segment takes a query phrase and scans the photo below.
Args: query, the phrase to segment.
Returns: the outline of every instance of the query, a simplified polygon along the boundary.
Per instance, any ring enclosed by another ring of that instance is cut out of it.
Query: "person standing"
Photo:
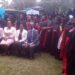
[[[75,75],[75,19],[73,19],[72,23],[73,27],[68,31],[68,34],[67,38],[69,42],[68,42],[66,46],[67,50],[67,75]]]

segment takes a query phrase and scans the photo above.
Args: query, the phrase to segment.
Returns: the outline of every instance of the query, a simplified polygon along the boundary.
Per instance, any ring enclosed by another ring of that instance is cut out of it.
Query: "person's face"
[[[75,22],[71,23],[74,25],[72,26],[75,26]]]
[[[11,21],[8,21],[7,25],[9,29],[10,27],[11,29],[12,24]]]
[[[31,16],[27,16],[27,19],[30,20],[31,20]]]
[[[35,15],[34,20],[37,20],[37,17]]]
[[[30,25],[30,22],[26,22],[26,25]]]
[[[32,25],[31,23],[31,29],[35,28],[34,27],[33,23]]]
[[[72,22],[73,26],[75,26],[75,19],[73,19]]]
[[[20,24],[20,30],[22,31],[24,27],[23,28],[23,24]]]
[[[23,15],[21,13],[20,15],[20,19],[23,19]]]
[[[39,26],[39,23],[36,23],[36,26]]]
[[[17,28],[17,23],[14,23],[14,27]]]

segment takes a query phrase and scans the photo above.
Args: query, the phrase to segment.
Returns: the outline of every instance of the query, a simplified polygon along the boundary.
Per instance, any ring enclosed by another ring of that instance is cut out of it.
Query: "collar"
[[[75,27],[73,27],[73,28],[69,30],[69,32],[73,32],[75,29]]]

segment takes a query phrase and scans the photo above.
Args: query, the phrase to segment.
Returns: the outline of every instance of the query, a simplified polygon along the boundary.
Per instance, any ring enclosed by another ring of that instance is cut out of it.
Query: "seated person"
[[[13,27],[12,28],[12,24],[11,21],[8,21],[7,23],[7,27],[4,28],[4,31],[2,40],[0,44],[3,45],[7,45],[8,46],[14,42],[15,38],[16,29]]]
[[[0,42],[2,40],[3,36],[3,28],[0,28]]]
[[[27,41],[27,30],[25,30],[23,24],[21,22],[19,29],[17,31],[15,41],[19,43],[23,43]]]
[[[28,51],[27,52],[29,53],[27,54],[29,56],[29,58],[33,58],[34,57],[35,48],[39,46],[39,34],[38,34],[38,31],[34,28],[34,23],[33,22],[31,22],[31,29],[28,31],[28,35],[27,35],[27,42],[25,43],[25,48],[28,48]],[[28,52],[29,51],[29,52]]]
[[[21,22],[19,28],[16,32],[15,41],[12,45],[11,45],[9,49],[11,50],[10,53],[18,56],[23,56],[25,51],[23,51],[22,44],[25,44],[23,43],[27,41],[27,32],[28,34],[27,30],[24,29],[24,26]]]

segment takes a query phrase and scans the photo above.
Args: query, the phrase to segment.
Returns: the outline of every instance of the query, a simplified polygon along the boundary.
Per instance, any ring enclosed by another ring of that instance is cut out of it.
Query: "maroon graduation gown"
[[[62,58],[62,67],[63,71],[62,75],[67,75],[67,50],[66,46],[67,46],[70,40],[69,41],[69,37],[67,37],[67,31],[68,30],[64,29],[63,34],[63,39],[61,45],[60,57]]]
[[[68,33],[68,36],[67,37],[69,41],[66,46],[67,48],[67,75],[75,75],[75,27],[74,27],[70,29]]]

